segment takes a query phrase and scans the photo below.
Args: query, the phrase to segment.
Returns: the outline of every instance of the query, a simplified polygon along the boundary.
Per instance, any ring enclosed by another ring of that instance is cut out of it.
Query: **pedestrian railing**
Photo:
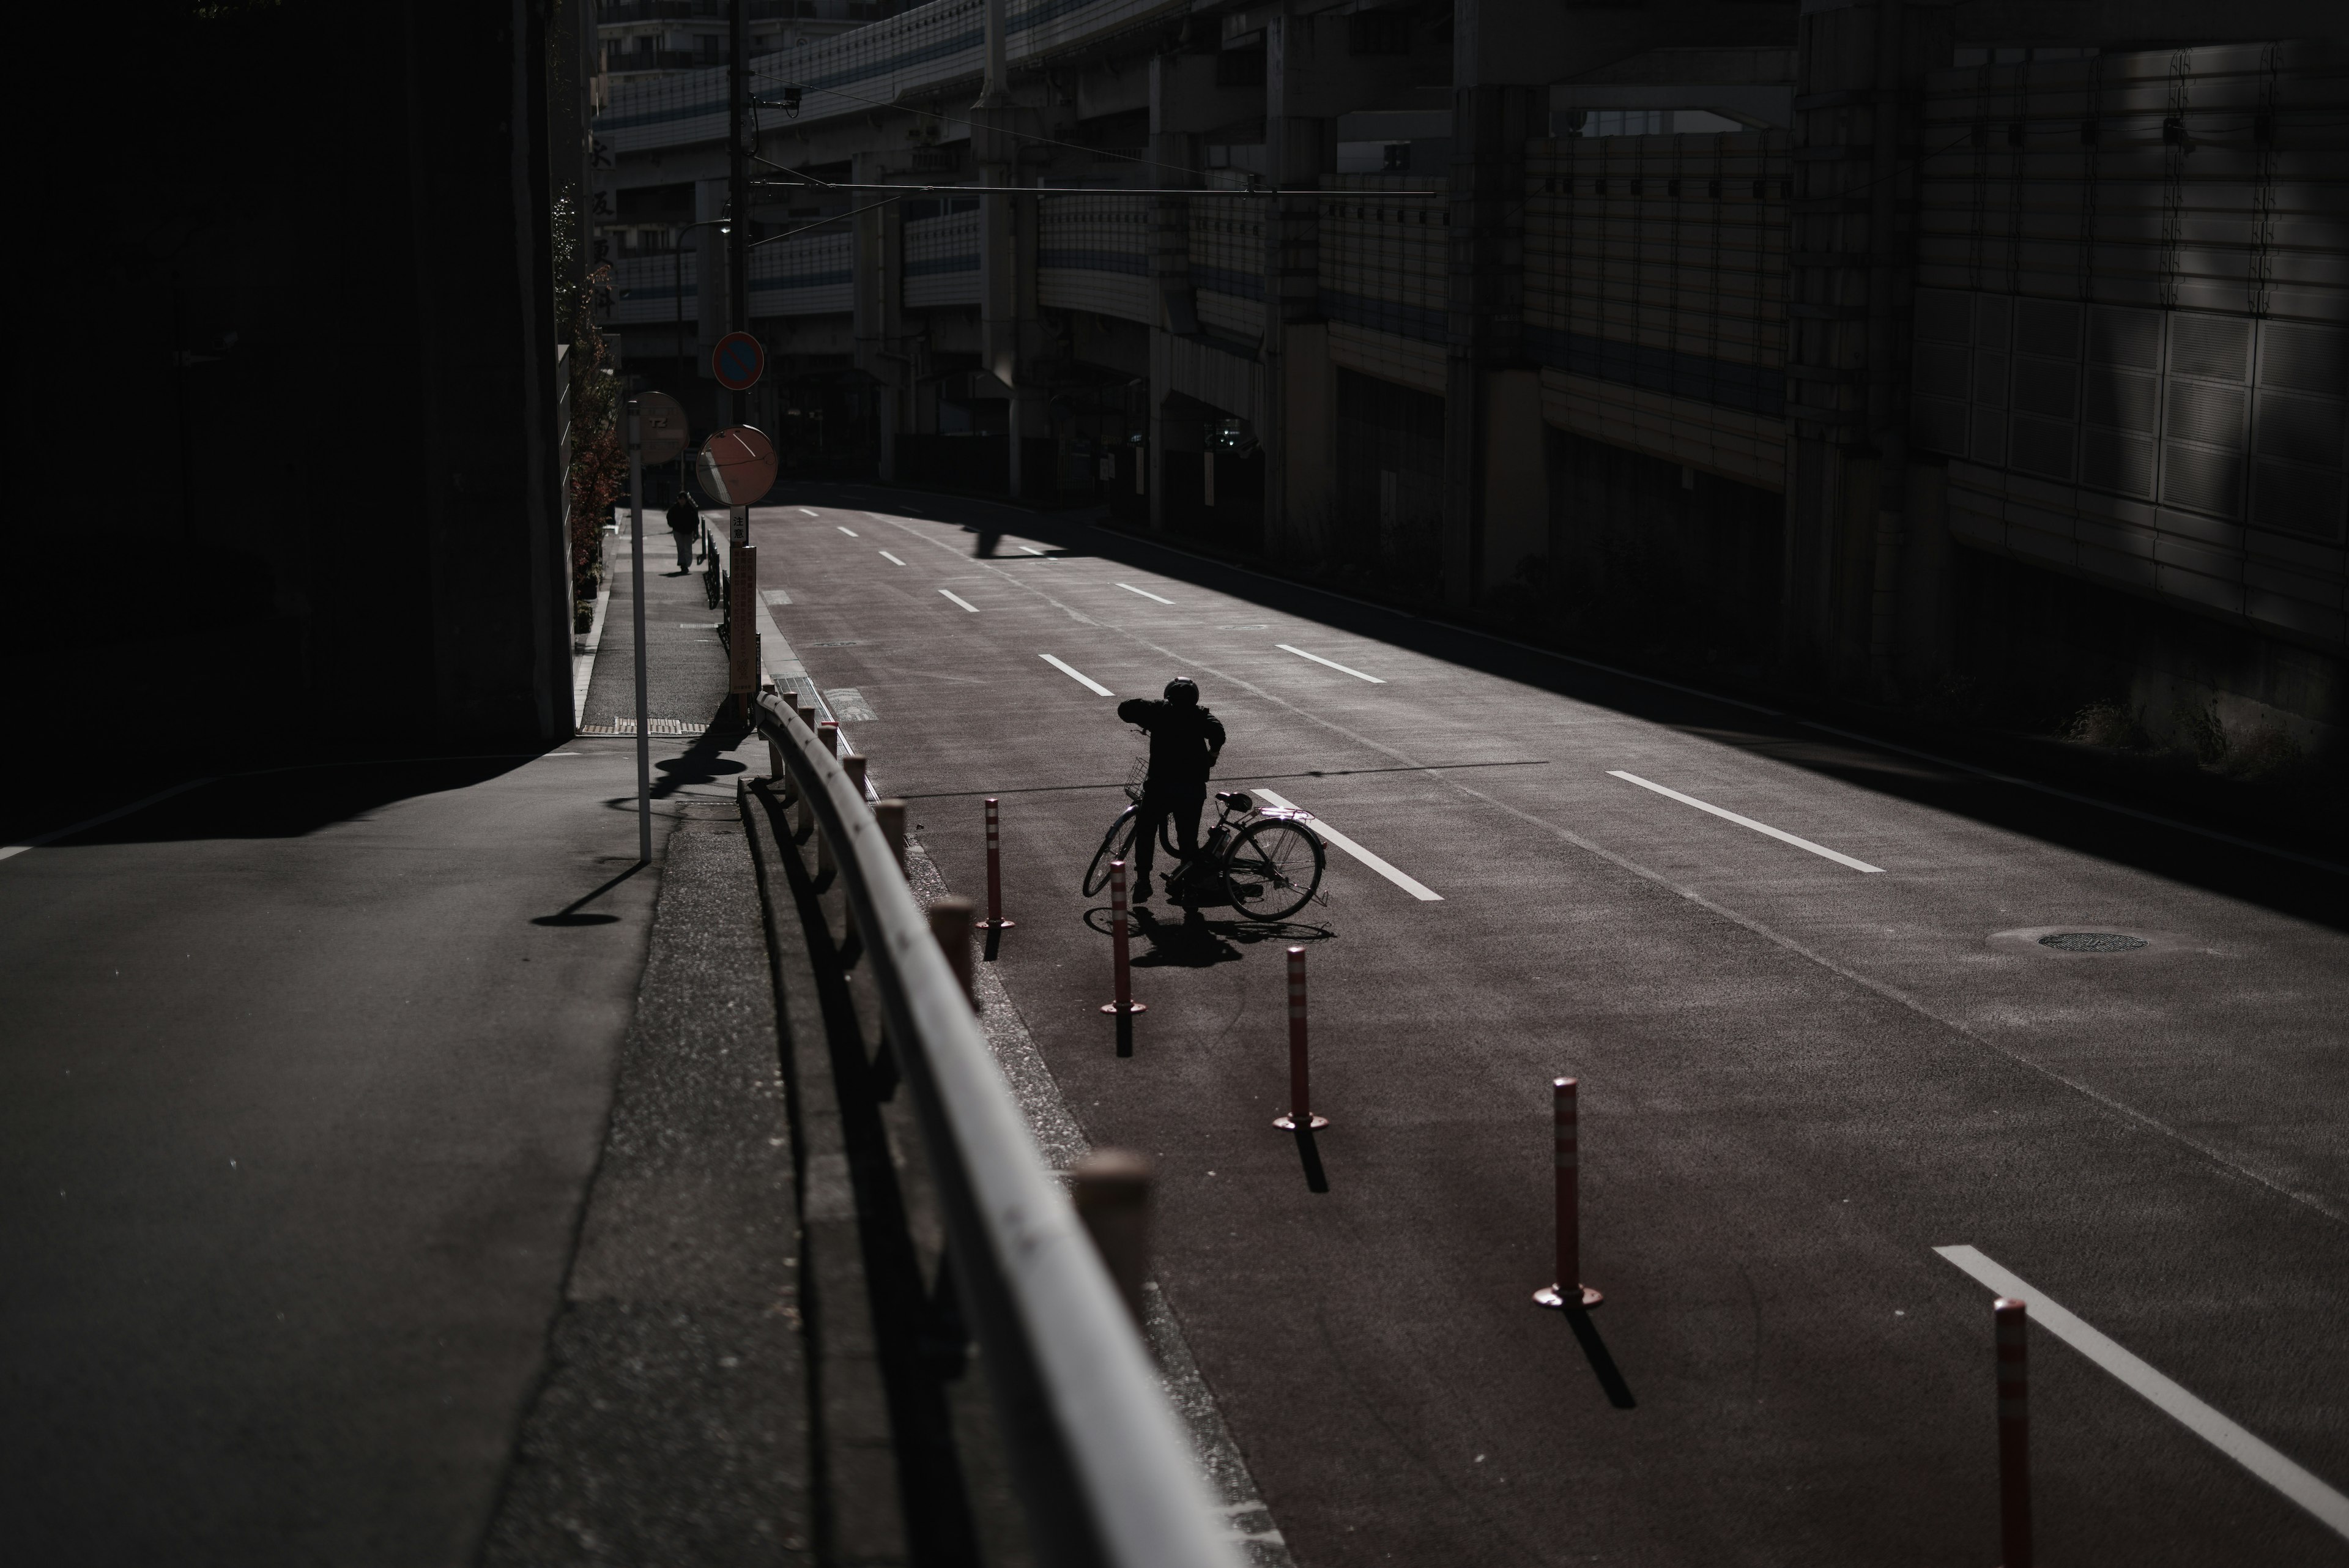
[[[1049,1568],[1236,1568],[1240,1560],[1125,1305],[1067,1196],[1050,1174],[989,1048],[965,989],[905,881],[895,851],[849,771],[790,704],[769,693],[757,701],[754,717],[824,835],[871,963],[892,1046],[913,1102],[945,1213],[948,1262],[978,1343],[1037,1558]]]

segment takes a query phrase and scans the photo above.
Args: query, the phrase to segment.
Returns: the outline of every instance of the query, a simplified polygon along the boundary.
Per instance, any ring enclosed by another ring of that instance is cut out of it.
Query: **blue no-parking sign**
[[[714,345],[711,362],[713,375],[721,387],[730,391],[740,392],[749,390],[759,380],[763,369],[763,350],[757,339],[748,333],[737,331],[727,334]]]

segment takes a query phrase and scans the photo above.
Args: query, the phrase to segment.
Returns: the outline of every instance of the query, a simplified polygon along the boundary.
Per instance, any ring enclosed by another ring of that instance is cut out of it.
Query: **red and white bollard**
[[[1125,862],[1121,858],[1111,861],[1112,919],[1112,922],[1114,1000],[1099,1010],[1106,1013],[1127,1016],[1146,1010],[1146,1005],[1131,999],[1129,919]]]
[[[999,821],[998,797],[985,798],[985,828],[987,860],[987,884],[988,917],[978,923],[980,929],[998,930],[1011,928],[1016,922],[1003,917],[1001,898]]]
[[[1301,946],[1288,948],[1287,971],[1291,1111],[1275,1120],[1275,1127],[1288,1131],[1318,1129],[1329,1126],[1328,1118],[1313,1114],[1310,1109],[1307,1009],[1306,951]]]
[[[1994,1303],[2000,1491],[2001,1568],[2032,1568],[2033,1539],[2028,1450],[2028,1413],[2026,1305],[2023,1300],[2001,1297]]]
[[[1556,1282],[1534,1292],[1535,1302],[1547,1308],[1589,1310],[1602,1303],[1601,1293],[1579,1282],[1578,1192],[1578,1157],[1576,1078],[1557,1078],[1553,1083],[1556,1196]]]

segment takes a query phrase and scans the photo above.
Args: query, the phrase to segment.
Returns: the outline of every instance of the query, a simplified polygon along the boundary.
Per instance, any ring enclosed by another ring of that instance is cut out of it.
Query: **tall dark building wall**
[[[570,590],[563,529],[551,158],[577,160],[577,75],[543,5],[353,6],[292,0],[284,5],[152,5],[109,32],[105,78],[80,72],[45,109],[51,132],[36,201],[47,283],[17,327],[16,398],[38,441],[20,449],[9,666],[43,719],[70,721],[139,699],[147,722],[202,735],[387,730],[520,741],[569,733]]]

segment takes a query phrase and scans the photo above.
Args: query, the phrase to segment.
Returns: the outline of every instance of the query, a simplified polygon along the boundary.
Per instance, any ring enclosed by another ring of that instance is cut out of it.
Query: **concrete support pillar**
[[[1299,461],[1298,437],[1312,438],[1317,410],[1309,405],[1331,381],[1319,298],[1319,185],[1335,165],[1334,119],[1294,111],[1314,106],[1319,34],[1342,19],[1280,14],[1267,22],[1266,147],[1268,182],[1283,193],[1264,202],[1264,367],[1258,434],[1268,454],[1264,500],[1264,546],[1274,558],[1310,561],[1327,556],[1330,484],[1327,466]]]
[[[905,381],[899,299],[902,217],[897,204],[858,213],[852,226],[853,261],[852,303],[854,364],[868,379],[874,400],[878,473],[884,481],[895,479],[895,438],[899,423],[899,404]],[[853,179],[860,184],[880,182],[885,171],[879,152],[859,152],[852,159]]]
[[[1549,512],[1546,437],[1540,379],[1537,369],[1519,368],[1487,372],[1484,385],[1485,433],[1483,558],[1480,593],[1514,579],[1527,557],[1547,555]]]
[[[1454,152],[1450,193],[1448,326],[1442,574],[1445,603],[1463,608],[1474,604],[1486,581],[1488,548],[1485,525],[1486,448],[1492,433],[1487,400],[1493,372],[1521,361],[1522,254],[1526,140],[1547,130],[1547,88],[1514,85],[1465,85],[1454,90]]]
[[[1792,460],[1787,493],[1784,651],[1793,669],[1886,699],[1896,694],[1902,644],[1903,553],[1909,535],[1906,394],[1914,284],[1913,168],[1899,151],[1912,142],[1923,70],[1942,50],[1947,17],[1891,0],[1863,0],[1801,17],[1794,227],[1789,286],[1788,412]]]
[[[1154,532],[1167,527],[1165,467],[1171,439],[1165,408],[1173,390],[1169,369],[1171,338],[1197,334],[1198,324],[1190,274],[1189,198],[1174,195],[1154,198],[1151,270],[1160,306],[1152,331],[1144,468],[1148,525]],[[1171,189],[1195,185],[1198,159],[1195,137],[1175,128],[1180,112],[1184,57],[1154,56],[1150,66],[1150,182],[1154,187]]]
[[[880,337],[886,390],[880,402],[879,467],[881,479],[893,483],[897,477],[896,436],[913,419],[911,405],[915,369],[910,355],[911,345],[905,327],[904,297],[905,220],[903,203],[894,202],[879,210]]]
[[[980,301],[982,364],[987,372],[1013,391],[1009,443],[1009,489],[1015,498],[1023,489],[1021,450],[1019,291],[1020,262],[1015,199],[1007,193],[1017,181],[1017,140],[1012,135],[1016,109],[1008,88],[1006,0],[986,0],[983,17],[987,76],[982,93],[971,112],[973,154],[986,194],[980,196]]]

